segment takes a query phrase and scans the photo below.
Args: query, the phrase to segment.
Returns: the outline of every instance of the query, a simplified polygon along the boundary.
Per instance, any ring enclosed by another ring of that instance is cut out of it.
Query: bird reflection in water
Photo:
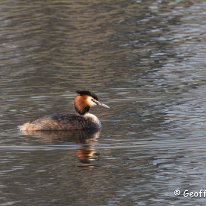
[[[78,159],[80,163],[78,166],[83,167],[87,167],[89,168],[94,167],[99,159],[100,153],[96,151],[95,146],[97,142],[100,135],[100,131],[94,130],[87,131],[83,130],[74,130],[70,131],[23,131],[23,134],[29,136],[34,137],[38,139],[38,141],[49,144],[56,144],[68,142],[74,142],[81,146],[76,150],[75,154]]]

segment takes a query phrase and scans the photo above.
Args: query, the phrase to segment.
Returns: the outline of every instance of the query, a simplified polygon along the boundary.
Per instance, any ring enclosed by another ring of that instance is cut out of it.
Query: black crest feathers
[[[90,96],[97,100],[98,102],[98,99],[97,95],[89,91],[83,90],[77,90],[76,93],[79,94],[81,95],[79,96],[84,96],[85,95]]]

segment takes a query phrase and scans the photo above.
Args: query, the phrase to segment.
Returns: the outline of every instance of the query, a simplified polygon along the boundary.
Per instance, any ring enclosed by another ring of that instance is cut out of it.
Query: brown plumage
[[[48,115],[40,118],[32,122],[29,122],[24,124],[19,128],[23,131],[29,131],[50,130],[75,130],[94,129],[99,129],[101,128],[101,124],[99,120],[95,115],[88,113],[90,108],[96,105],[99,105],[104,107],[109,108],[108,106],[98,101],[98,99],[96,95],[88,91],[76,91],[79,95],[75,97],[74,104],[74,106],[78,114],[58,114]]]

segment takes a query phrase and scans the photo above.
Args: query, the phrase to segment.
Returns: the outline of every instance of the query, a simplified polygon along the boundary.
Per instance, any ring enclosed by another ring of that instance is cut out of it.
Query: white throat
[[[85,119],[94,123],[100,126],[101,128],[101,123],[99,119],[94,115],[90,113],[87,113],[83,115]]]

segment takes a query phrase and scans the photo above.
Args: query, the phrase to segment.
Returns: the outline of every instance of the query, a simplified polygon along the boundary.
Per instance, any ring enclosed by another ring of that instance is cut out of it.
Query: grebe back
[[[78,114],[57,114],[47,115],[40,118],[32,122],[28,122],[24,124],[20,127],[20,130],[24,131],[53,130],[78,130],[93,129],[97,129],[97,130],[101,128],[101,123],[97,117],[89,112],[89,109],[97,105],[107,108],[110,108],[107,105],[100,102],[95,94],[88,91],[77,91],[77,95],[74,100],[74,105],[75,109]]]

